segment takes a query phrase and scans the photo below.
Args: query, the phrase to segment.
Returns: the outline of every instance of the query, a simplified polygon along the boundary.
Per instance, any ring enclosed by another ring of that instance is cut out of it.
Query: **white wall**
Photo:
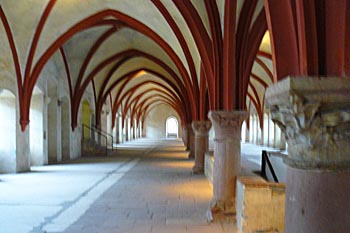
[[[161,104],[150,111],[144,122],[143,132],[146,137],[155,139],[164,138],[166,137],[166,121],[169,116],[175,116],[178,121],[179,133],[178,137],[181,138],[182,136],[182,123],[179,116],[175,110],[169,106],[164,104]]]
[[[47,132],[44,132],[43,113],[44,98],[42,93],[38,93],[33,95],[31,100],[30,111],[30,122],[29,126],[30,132],[30,151],[31,165],[41,165],[45,164],[44,149],[44,140],[47,136]]]
[[[61,99],[61,107],[60,105],[61,111],[61,143],[62,149],[61,147],[62,156],[62,160],[69,160],[70,158],[70,141],[71,136],[70,117],[70,110],[69,99],[66,97]]]
[[[10,91],[2,89],[0,95],[0,155],[0,173],[15,172],[16,170],[16,99],[14,95]]]

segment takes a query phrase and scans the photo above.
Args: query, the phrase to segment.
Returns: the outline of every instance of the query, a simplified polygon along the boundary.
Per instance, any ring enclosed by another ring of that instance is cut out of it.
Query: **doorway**
[[[178,138],[178,121],[175,117],[171,116],[167,118],[166,123],[166,138]]]

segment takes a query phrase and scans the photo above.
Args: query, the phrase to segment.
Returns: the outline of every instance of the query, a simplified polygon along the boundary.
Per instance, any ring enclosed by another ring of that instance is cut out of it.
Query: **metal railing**
[[[109,137],[111,140],[111,148],[113,152],[114,148],[113,142],[114,138],[113,135],[110,134],[106,132],[99,128],[98,128],[94,125],[92,125],[92,128],[98,132],[102,135],[103,135],[108,139]],[[108,140],[107,140],[106,145],[108,145]]]
[[[84,124],[82,126],[82,136],[83,140],[90,140],[94,143],[98,145],[98,146],[105,147],[106,153],[106,157],[108,154],[108,145],[107,147],[108,141],[107,136],[104,135],[94,128],[92,128]],[[101,138],[103,138],[105,142],[105,145],[102,144],[102,142]]]
[[[266,172],[266,165],[267,165],[273,178],[275,182],[279,182],[278,178],[277,177],[274,169],[269,158],[269,156],[277,152],[268,152],[265,150],[263,150],[262,153],[261,171],[261,175],[264,179],[268,180],[268,178]]]

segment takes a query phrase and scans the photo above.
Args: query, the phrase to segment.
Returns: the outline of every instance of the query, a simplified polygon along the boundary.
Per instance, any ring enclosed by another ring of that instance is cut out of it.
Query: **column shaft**
[[[231,112],[221,111],[213,111],[209,113],[209,119],[211,120],[215,133],[214,160],[213,189],[213,197],[208,218],[212,220],[221,214],[232,216],[235,212],[235,192],[236,178],[240,168],[240,148],[241,126],[248,114],[244,111],[235,111]]]
[[[195,136],[195,164],[192,170],[194,174],[200,174],[204,173],[204,158],[205,154],[208,149],[208,136],[209,130],[211,126],[211,122],[209,121],[194,121],[193,123],[192,121],[192,126]]]
[[[285,232],[292,233],[308,232],[308,233],[331,232],[348,232],[350,228],[350,204],[349,200],[350,188],[350,172],[343,173],[329,172],[324,172],[287,167],[286,194]]]
[[[187,128],[185,124],[183,127],[182,133],[182,137],[184,144],[186,147],[186,151],[189,150],[188,145],[188,141]]]
[[[193,125],[189,124],[187,126],[188,141],[189,153],[189,158],[194,158],[195,156],[195,138],[194,133],[193,131],[192,126]]]

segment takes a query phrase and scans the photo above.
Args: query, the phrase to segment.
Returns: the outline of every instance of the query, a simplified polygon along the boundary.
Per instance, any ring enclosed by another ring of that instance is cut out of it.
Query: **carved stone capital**
[[[269,106],[273,121],[278,124],[285,133],[288,144],[288,155],[285,161],[290,166],[299,168],[310,169],[324,169],[329,170],[350,169],[350,79],[339,78],[309,77],[288,77],[267,89],[265,96],[267,106]]]
[[[212,123],[215,133],[215,140],[220,140],[230,138],[237,138],[239,139],[241,135],[241,127],[243,122],[247,117],[247,112],[245,111],[210,111],[208,115],[208,116]]]
[[[192,128],[194,132],[195,136],[208,136],[208,134],[212,124],[211,123],[210,121],[193,121],[192,124]]]

